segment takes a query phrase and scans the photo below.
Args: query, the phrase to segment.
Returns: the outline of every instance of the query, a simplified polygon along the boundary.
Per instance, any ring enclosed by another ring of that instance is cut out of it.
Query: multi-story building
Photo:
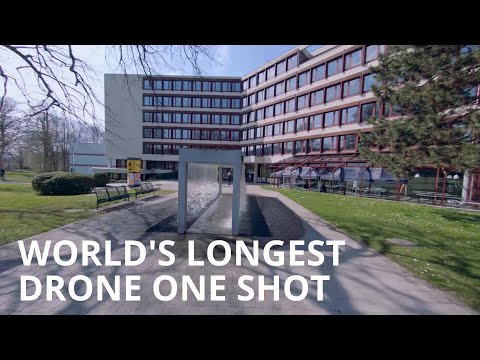
[[[371,89],[374,79],[370,69],[378,64],[378,55],[386,50],[386,45],[327,45],[310,52],[308,46],[299,46],[241,78],[219,77],[158,76],[148,77],[137,75],[105,75],[106,132],[107,140],[106,156],[110,167],[125,167],[127,157],[142,157],[145,174],[167,169],[176,170],[179,147],[238,149],[242,148],[248,169],[257,177],[268,177],[268,165],[293,157],[298,158],[304,156],[332,167],[348,163],[366,164],[358,155],[358,131],[368,131],[369,127],[363,120],[379,112],[388,118],[400,115],[399,110],[386,104],[379,104]]]

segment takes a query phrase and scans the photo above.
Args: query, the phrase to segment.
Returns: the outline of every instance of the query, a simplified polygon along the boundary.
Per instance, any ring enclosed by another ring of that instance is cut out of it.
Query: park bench
[[[130,194],[125,186],[116,186],[118,187],[100,188],[94,190],[96,195],[97,203],[97,211],[99,204],[113,201],[123,199],[127,199],[129,202]]]
[[[155,195],[155,189],[152,184],[153,183],[146,182],[148,183],[141,183],[140,186],[135,188],[135,197],[138,198],[136,197],[140,194],[154,193]]]
[[[426,192],[424,193],[418,193],[415,195],[418,202],[422,199],[431,200],[433,204],[435,200],[435,193],[431,192]],[[444,198],[444,202],[446,202],[449,204],[461,205],[462,199],[459,197],[454,196],[450,195],[445,195]],[[436,195],[436,201],[441,201],[442,195],[438,193]]]

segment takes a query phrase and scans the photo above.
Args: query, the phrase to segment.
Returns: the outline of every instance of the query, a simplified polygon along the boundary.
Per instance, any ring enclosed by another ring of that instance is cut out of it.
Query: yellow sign
[[[139,159],[128,159],[127,162],[127,172],[130,173],[140,173],[141,171],[141,160]]]

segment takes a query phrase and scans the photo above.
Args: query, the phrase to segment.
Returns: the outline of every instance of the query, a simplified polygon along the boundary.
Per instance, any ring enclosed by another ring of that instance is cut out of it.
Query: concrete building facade
[[[70,172],[76,173],[80,173],[88,175],[92,175],[94,173],[93,168],[98,167],[105,167],[107,164],[105,153],[106,151],[104,143],[73,143],[70,147]]]

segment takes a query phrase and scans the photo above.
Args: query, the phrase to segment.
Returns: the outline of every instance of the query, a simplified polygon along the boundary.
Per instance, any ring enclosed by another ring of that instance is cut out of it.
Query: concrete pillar
[[[188,167],[188,163],[184,161],[179,161],[178,186],[178,204],[177,225],[177,229],[178,233],[185,233],[186,229],[187,201],[187,187]]]
[[[232,206],[232,235],[236,236],[239,234],[240,220],[240,196],[241,190],[240,185],[241,181],[242,171],[241,161],[238,162],[233,165],[233,183]]]
[[[257,181],[258,168],[258,164],[256,163],[254,163],[254,167],[253,171],[254,173],[253,182],[256,183]]]
[[[466,172],[465,170],[463,177],[462,196],[462,200],[463,202],[467,202],[470,201],[469,194],[470,196],[471,191],[469,188],[469,186],[471,183],[470,179],[470,175],[467,170]]]

